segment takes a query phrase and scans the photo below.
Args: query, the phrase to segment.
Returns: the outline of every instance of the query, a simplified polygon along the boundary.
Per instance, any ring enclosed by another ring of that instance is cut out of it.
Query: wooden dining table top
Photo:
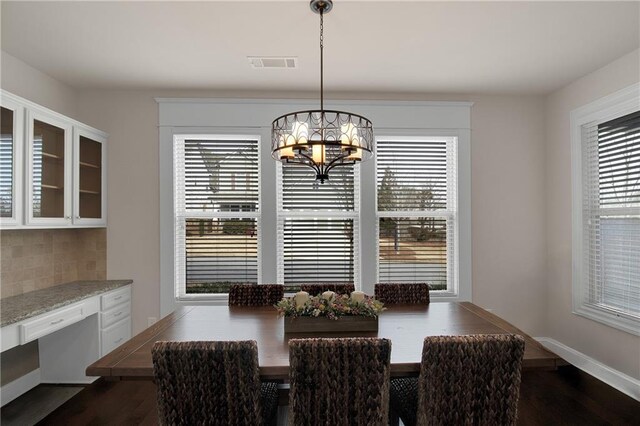
[[[305,333],[284,334],[283,318],[278,318],[274,307],[182,306],[175,311],[91,365],[86,370],[87,375],[117,379],[153,379],[151,349],[155,341],[208,341],[255,340],[258,346],[260,374],[264,380],[287,380],[289,372],[288,340],[292,338],[325,337],[377,337],[390,339],[392,343],[391,366],[391,375],[395,377],[417,375],[419,371],[424,337],[435,335],[500,334],[512,333],[523,336],[525,340],[524,369],[540,368],[553,369],[564,363],[562,359],[546,349],[534,339],[501,318],[469,302],[437,302],[426,306],[406,305],[392,305],[379,316],[379,330],[375,332],[309,334]]]

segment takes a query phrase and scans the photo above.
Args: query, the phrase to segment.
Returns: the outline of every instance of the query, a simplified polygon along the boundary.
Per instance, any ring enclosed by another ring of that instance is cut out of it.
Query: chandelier
[[[320,109],[292,112],[276,118],[272,124],[272,158],[286,164],[301,164],[312,168],[316,174],[316,179],[323,183],[329,179],[329,172],[336,167],[353,165],[361,161],[366,161],[372,157],[373,141],[373,127],[371,121],[360,115],[348,112],[324,109],[323,56],[323,16],[333,8],[333,0],[310,0],[311,11],[320,14]]]

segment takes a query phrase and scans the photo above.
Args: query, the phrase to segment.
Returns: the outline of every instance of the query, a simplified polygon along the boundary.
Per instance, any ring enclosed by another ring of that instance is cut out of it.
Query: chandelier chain
[[[324,7],[320,8],[320,93],[320,108],[322,112],[324,109],[324,101],[323,80],[323,49],[324,45],[323,32],[323,21],[324,13],[323,15]]]

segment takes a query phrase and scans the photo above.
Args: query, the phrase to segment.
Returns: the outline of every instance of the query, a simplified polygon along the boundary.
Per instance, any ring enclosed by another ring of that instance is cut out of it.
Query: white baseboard
[[[26,392],[39,385],[41,376],[40,369],[38,368],[15,380],[1,387],[0,392],[1,406],[5,405]]]
[[[633,398],[640,401],[640,381],[634,378],[612,368],[582,353],[551,338],[543,337],[534,338],[546,347],[546,348],[555,353],[569,363],[595,377],[605,383]]]

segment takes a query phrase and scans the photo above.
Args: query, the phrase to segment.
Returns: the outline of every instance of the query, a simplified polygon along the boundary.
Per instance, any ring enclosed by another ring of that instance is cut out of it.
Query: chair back
[[[375,285],[375,298],[386,304],[420,304],[425,305],[430,303],[429,286],[427,283],[379,283]]]
[[[284,286],[279,284],[235,284],[230,287],[228,305],[231,306],[272,306],[281,300],[284,296]]]
[[[306,291],[312,296],[316,296],[326,291],[332,291],[338,294],[346,294],[350,295],[355,289],[354,284],[350,283],[312,283],[308,284],[300,284],[301,291]]]
[[[524,350],[524,338],[516,335],[470,335],[468,336],[434,336],[425,338],[424,343],[420,375],[418,381],[418,408],[417,413],[418,425],[515,425],[521,378],[521,367]]]
[[[156,342],[152,349],[154,375],[157,386],[157,397],[159,418],[162,425],[193,425],[197,424],[222,425],[262,424],[261,385],[258,368],[258,353],[256,341],[218,342],[188,341],[190,342]]]
[[[359,425],[363,426],[376,425],[386,425],[388,420],[391,341],[387,339],[367,338],[331,338],[327,339],[293,339],[289,341],[290,371],[290,392],[289,425]]]

